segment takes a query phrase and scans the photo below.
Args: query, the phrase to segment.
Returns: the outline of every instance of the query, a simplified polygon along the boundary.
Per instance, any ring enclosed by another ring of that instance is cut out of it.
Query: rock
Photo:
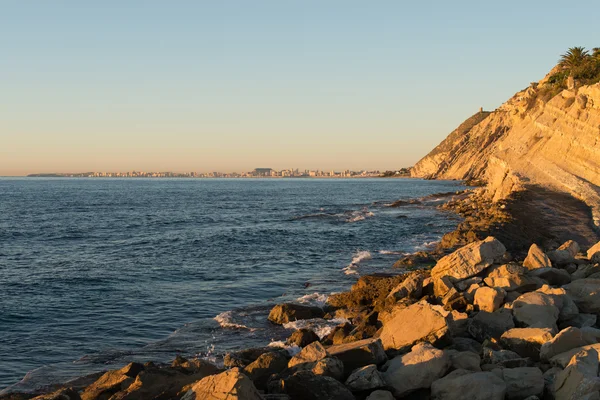
[[[574,240],[569,240],[562,245],[556,250],[549,252],[548,256],[552,262],[557,265],[565,265],[571,263],[575,261],[575,257],[579,252],[579,246]]]
[[[585,351],[595,350],[597,353],[600,352],[600,344],[592,344],[572,349],[563,353],[561,353],[551,358],[550,361],[551,365],[555,366],[559,366],[563,368],[567,368],[566,367],[574,355],[576,355],[578,352]]]
[[[507,388],[505,382],[499,377],[491,372],[477,372],[473,373],[463,370],[455,370],[444,378],[434,381],[431,387],[431,400],[461,400],[465,399],[474,400],[504,400]]]
[[[582,335],[582,339],[586,342],[585,345],[594,344],[600,342],[600,329],[595,328],[591,327],[585,327],[580,329]]]
[[[345,384],[351,391],[356,392],[371,390],[384,387],[386,385],[382,375],[377,369],[377,365],[371,364],[353,371],[345,382]]]
[[[449,311],[452,310],[463,310],[467,307],[468,303],[467,299],[465,298],[463,294],[459,292],[453,287],[441,300],[442,304],[444,305],[444,309]]]
[[[270,376],[284,370],[288,364],[287,358],[281,352],[269,352],[263,354],[256,360],[245,368],[244,372],[253,382],[256,387],[260,389],[264,389]]]
[[[555,301],[555,305],[559,308],[559,321],[564,321],[569,320],[573,318],[579,314],[579,310],[571,297],[569,296],[564,288],[552,288],[547,285],[545,285],[538,289],[537,292],[546,294],[550,296]]]
[[[512,351],[503,349],[495,350],[488,347],[483,347],[483,362],[487,364],[500,365],[507,361],[519,359],[522,357],[520,355]]]
[[[144,368],[143,364],[135,363],[131,363],[126,366],[118,370],[108,371],[95,382],[86,388],[81,394],[82,400],[86,400],[107,399],[117,392],[127,389],[134,381],[137,376]]]
[[[294,331],[290,337],[288,338],[287,343],[291,345],[296,345],[300,347],[304,347],[314,342],[319,341],[319,336],[315,334],[312,330],[305,328],[301,328],[301,329]]]
[[[431,271],[432,278],[436,279],[448,276],[452,282],[459,281],[473,276],[487,268],[496,262],[500,262],[506,250],[503,244],[493,237],[489,237],[484,240],[471,243],[440,259]]]
[[[428,343],[420,343],[412,347],[411,352],[404,355],[395,357],[386,364],[387,368],[383,374],[386,383],[392,390],[394,396],[401,397],[419,389],[424,389],[429,388],[434,381],[444,376],[450,367],[451,363],[450,356],[445,352],[435,348]]]
[[[566,271],[562,269],[549,267],[545,268],[539,268],[534,270],[530,272],[531,275],[545,280],[551,285],[561,286],[571,282],[571,275]]]
[[[215,365],[208,361],[201,359],[186,359],[178,355],[172,363],[171,367],[175,368],[180,369],[189,374],[199,373],[204,373],[206,376],[223,372],[223,370],[219,368]]]
[[[306,363],[315,362],[328,356],[328,353],[320,342],[313,342],[305,347],[297,354],[289,360],[288,364],[288,368],[290,368],[300,364]]]
[[[347,339],[355,328],[351,323],[346,322],[346,323],[336,326],[322,341],[323,344],[335,344],[333,345],[345,343],[349,340]]]
[[[442,314],[427,302],[423,301],[404,308],[394,309],[390,318],[385,323],[382,329],[379,337],[383,345],[384,349],[400,349],[406,346],[410,346],[418,342],[423,341],[435,342],[445,337],[449,331],[446,320]]]
[[[450,354],[451,364],[453,369],[462,369],[472,371],[481,371],[480,365],[481,359],[479,355],[470,351],[465,351],[461,352],[450,350],[448,350],[449,356]]]
[[[523,326],[537,328],[547,328],[552,330],[552,332],[557,332],[558,329],[556,323],[558,319],[560,311],[554,298],[544,293],[536,292],[530,292],[522,295],[513,302],[512,307],[515,320]]]
[[[475,276],[456,283],[455,288],[460,291],[464,291],[468,289],[472,285],[476,285],[480,284],[483,280],[481,277],[477,277]]]
[[[468,336],[467,334],[468,320],[468,314],[453,310],[448,313],[446,317],[446,321],[450,331],[450,334],[454,337]]]
[[[582,264],[577,267],[575,271],[571,273],[572,281],[588,278],[593,279],[597,279],[600,272],[600,266],[593,264]]]
[[[581,312],[585,313],[596,314],[600,313],[600,279],[581,279],[572,282],[564,286],[565,291],[573,300]]]
[[[538,280],[530,278],[527,274],[527,269],[515,263],[511,263],[493,267],[491,267],[484,281],[489,287],[494,287],[503,289],[508,292],[517,291],[529,291],[537,289],[539,284]]]
[[[32,400],[81,400],[81,398],[77,391],[72,388],[62,388],[52,393],[38,396],[32,398]],[[0,395],[0,399],[4,399],[4,396]],[[8,400],[12,399],[8,396]]]
[[[587,251],[587,258],[593,263],[600,263],[600,242],[598,242]]]
[[[422,293],[424,276],[420,273],[413,273],[408,277],[401,283],[390,292],[389,297],[393,298],[397,300],[403,299],[409,297],[417,299],[421,297]]]
[[[582,332],[579,328],[569,327],[559,332],[556,336],[541,346],[540,353],[540,359],[543,361],[547,361],[556,355],[563,353],[572,349],[580,347],[589,344],[584,340]]]
[[[344,365],[340,359],[333,357],[326,357],[317,361],[316,361],[310,370],[316,375],[324,376],[328,376],[333,378],[337,380],[342,380],[344,377]]]
[[[490,313],[496,311],[502,304],[504,300],[506,293],[503,289],[487,287],[482,287],[477,290],[475,294],[474,305],[479,308],[479,310],[490,312]]]
[[[540,268],[552,267],[552,264],[548,256],[544,253],[543,249],[536,244],[533,244],[530,248],[527,256],[523,263],[523,266],[530,270],[534,270]]]
[[[590,314],[580,313],[569,319],[564,320],[563,324],[558,327],[563,328],[571,326],[581,328],[587,327],[591,327],[595,325],[598,317],[594,314]]]
[[[345,371],[352,371],[360,367],[371,364],[381,365],[387,361],[387,357],[384,350],[381,340],[377,339],[366,339],[350,343],[332,346],[328,348],[328,353],[343,362]]]
[[[520,368],[507,368],[501,370],[502,377],[507,386],[506,399],[524,399],[530,396],[542,395],[544,390],[544,380],[542,372],[539,368],[533,367],[524,367]]]
[[[599,391],[600,389],[600,378],[598,378],[598,354],[595,350],[591,349],[587,351],[582,351],[574,355],[565,369],[557,374],[554,383],[554,392],[556,400],[581,399],[584,395]]]
[[[289,395],[292,400],[356,400],[350,390],[340,382],[328,376],[319,376],[307,371],[299,371],[284,380],[285,393]]]
[[[450,290],[454,288],[454,287],[449,277],[445,276],[444,276],[434,279],[433,280],[434,296],[439,297],[444,297]]]
[[[500,340],[505,347],[517,353],[523,357],[530,357],[535,360],[538,360],[540,355],[540,349],[543,344],[552,339],[552,335],[550,330],[546,328],[513,328],[503,334]]]
[[[269,313],[268,320],[279,325],[298,320],[317,318],[322,318],[324,315],[322,308],[290,303],[277,304]]]
[[[506,331],[515,327],[511,310],[501,309],[500,310],[490,313],[483,311],[479,312],[474,318],[470,319],[467,330],[472,337],[479,342],[483,342],[485,339],[498,338]]]
[[[377,390],[373,392],[365,399],[368,400],[394,400],[394,398],[391,392],[384,390]]]
[[[459,352],[468,351],[472,352],[478,355],[482,353],[482,345],[477,341],[473,339],[465,337],[455,337],[453,340],[453,344],[448,348],[453,349],[459,351]]]
[[[466,299],[469,303],[473,303],[474,302],[476,291],[482,286],[479,284],[473,284],[467,288],[463,294]]]
[[[219,374],[208,376],[195,383],[191,388],[180,400],[262,400],[261,396],[250,379],[241,372],[239,368],[234,368]]]

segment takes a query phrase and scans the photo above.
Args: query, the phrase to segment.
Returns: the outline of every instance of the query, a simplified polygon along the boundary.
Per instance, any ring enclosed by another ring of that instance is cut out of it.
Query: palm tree
[[[592,49],[592,57],[593,57],[600,60],[600,47],[597,47]]]
[[[590,56],[587,50],[583,47],[573,47],[568,49],[566,53],[562,55],[559,61],[559,65],[564,68],[569,69],[582,65]]]

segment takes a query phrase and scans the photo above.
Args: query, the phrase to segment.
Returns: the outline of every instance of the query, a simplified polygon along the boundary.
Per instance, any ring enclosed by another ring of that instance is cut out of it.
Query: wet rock
[[[282,353],[276,352],[268,352],[270,353],[265,353],[258,357],[259,358],[246,367],[243,371],[253,382],[256,387],[260,389],[264,389],[270,376],[280,372],[287,368],[288,360]]]
[[[232,369],[216,375],[212,375],[204,378],[192,385],[190,389],[180,400],[261,400],[263,399],[250,379],[237,368]],[[150,400],[150,397],[145,398]]]
[[[558,319],[560,311],[554,298],[544,293],[536,292],[530,292],[522,295],[513,302],[513,314],[517,322],[526,327],[541,328],[546,328],[551,329],[553,333],[558,330],[556,323]]]
[[[133,383],[138,375],[144,368],[143,364],[135,363],[131,363],[126,366],[118,370],[108,371],[95,382],[86,388],[81,395],[82,400],[101,400],[110,398],[113,394],[126,389]]]
[[[465,399],[476,400],[504,400],[507,388],[503,379],[491,372],[474,372],[463,370],[455,370],[446,376],[434,382],[431,387],[431,400],[461,400]]]
[[[510,329],[514,328],[513,316],[510,310],[501,309],[492,313],[481,311],[473,318],[469,320],[467,330],[472,337],[479,342],[483,342],[485,339],[498,338],[505,332]]]
[[[337,308],[357,309],[366,306],[374,307],[378,312],[381,307],[385,306],[386,300],[390,292],[402,282],[403,282],[409,274],[387,274],[379,273],[369,275],[361,276],[358,280],[352,287],[350,291],[331,295],[327,301],[330,306]]]
[[[383,374],[385,381],[396,397],[402,397],[416,390],[424,388],[429,388],[434,381],[444,376],[451,366],[450,356],[445,352],[435,348],[427,343],[421,343],[416,345],[412,348],[411,352],[404,355],[395,357],[386,364],[387,368]]]
[[[401,349],[402,347],[409,346],[421,341],[435,342],[445,337],[449,332],[446,320],[442,314],[427,302],[422,301],[408,307],[393,310],[391,317],[385,322],[379,337],[383,345],[384,349]]]
[[[265,353],[274,351],[274,349],[269,347],[263,347],[261,348],[254,348],[244,349],[239,351],[227,353],[224,358],[224,366],[228,368],[232,368],[236,367],[243,368],[255,361],[259,356]]]
[[[582,332],[579,328],[569,327],[559,332],[556,336],[541,346],[540,353],[540,360],[546,361],[557,355],[582,346],[589,344],[584,340]]]
[[[315,362],[328,356],[328,354],[326,350],[320,342],[313,342],[305,347],[297,354],[289,360],[288,364],[288,368],[290,368],[300,364],[306,363]]]
[[[543,344],[552,339],[552,335],[550,330],[546,328],[513,328],[503,334],[500,340],[503,345],[508,349],[517,353],[523,357],[529,357],[535,360],[539,360],[540,349]]]
[[[549,257],[545,253],[541,247],[534,243],[530,248],[527,256],[523,263],[523,266],[530,270],[534,270],[540,268],[553,267]]]
[[[377,365],[372,364],[352,371],[345,384],[352,392],[359,392],[381,388],[386,386],[386,384],[381,373],[377,369]]]
[[[347,322],[337,326],[322,340],[323,344],[329,345],[332,344],[336,345],[339,344],[346,343],[351,334],[354,329],[353,325]]]
[[[324,315],[322,308],[290,303],[277,304],[269,313],[268,320],[279,325],[298,320],[317,318],[322,318]]]
[[[459,281],[476,275],[496,262],[500,262],[506,250],[503,244],[493,237],[489,237],[484,240],[472,243],[457,250],[453,253],[444,257],[438,261],[436,265],[431,271],[432,278],[437,279],[445,276],[449,276],[451,281]]]
[[[296,345],[300,347],[304,347],[314,342],[319,341],[319,336],[311,330],[306,328],[301,328],[301,329],[294,331],[287,341],[288,345]]]
[[[387,361],[387,357],[384,350],[381,340],[377,339],[367,339],[350,343],[332,346],[328,348],[328,353],[342,361],[345,371],[352,371],[360,367],[371,364],[381,365]]]
[[[286,394],[288,394],[292,400],[355,400],[350,390],[337,380],[327,376],[320,376],[308,371],[299,371],[288,378],[284,380],[283,386]]]
[[[474,305],[480,310],[488,312],[493,312],[500,308],[504,300],[506,293],[504,290],[497,288],[486,287],[482,287],[476,290],[474,301]]]
[[[564,286],[565,291],[573,300],[581,312],[585,313],[596,314],[600,313],[600,279],[581,279],[572,282]]]
[[[545,280],[551,285],[561,286],[571,282],[571,275],[566,271],[562,269],[549,267],[545,268],[539,268],[534,270],[530,272],[531,275]]]
[[[598,378],[598,355],[595,350],[591,349],[587,351],[582,351],[574,355],[565,369],[556,375],[554,385],[555,400],[580,399],[586,395],[600,390],[600,378]]]

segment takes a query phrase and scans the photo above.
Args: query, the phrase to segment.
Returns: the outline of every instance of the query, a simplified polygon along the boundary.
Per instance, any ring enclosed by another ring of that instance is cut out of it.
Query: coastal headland
[[[460,179],[480,186],[455,195],[441,207],[464,217],[456,231],[446,234],[434,252],[414,254],[397,261],[398,273],[361,276],[349,291],[331,295],[323,308],[291,303],[275,305],[268,318],[273,324],[313,318],[344,318],[348,320],[323,337],[305,328],[291,332],[285,347],[252,348],[226,355],[222,367],[201,359],[175,359],[171,365],[132,363],[120,369],[88,376],[34,394],[18,393],[3,395],[0,399],[130,400],[155,399],[214,400],[439,399],[528,399],[600,399],[600,246],[598,230],[600,212],[600,85],[564,73],[564,66],[553,69],[549,75],[519,92],[494,112],[477,112],[412,169],[411,176],[432,179]]]

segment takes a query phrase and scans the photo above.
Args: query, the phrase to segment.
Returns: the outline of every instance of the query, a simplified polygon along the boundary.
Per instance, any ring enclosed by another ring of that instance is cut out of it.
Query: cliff
[[[600,132],[600,84],[578,86],[571,81],[568,88],[556,94],[549,92],[547,83],[552,74],[556,73],[556,68],[542,80],[517,93],[495,111],[478,113],[468,119],[454,131],[440,144],[414,166],[411,173],[413,177],[432,179],[481,179],[487,183],[485,194],[495,202],[508,198],[515,193],[534,186],[569,194],[583,201],[591,208],[595,226],[600,225]]]

